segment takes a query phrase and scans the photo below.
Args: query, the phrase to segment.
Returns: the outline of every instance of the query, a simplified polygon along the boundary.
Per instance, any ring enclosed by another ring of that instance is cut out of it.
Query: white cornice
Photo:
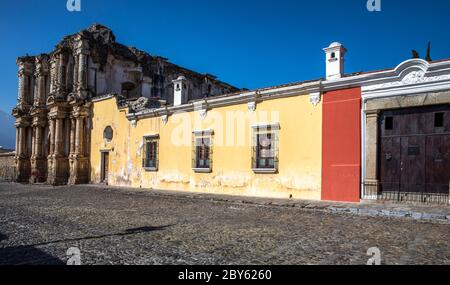
[[[244,92],[240,94],[223,97],[206,99],[200,103],[207,104],[208,109],[241,104],[246,104],[250,102],[254,102],[256,97],[261,101],[287,97],[306,95],[320,91],[320,81],[316,81],[312,82],[302,83],[294,85],[276,88]],[[198,110],[198,106],[199,102],[190,102],[190,103],[177,106],[173,106],[166,108],[154,109],[150,109],[135,113],[130,113],[127,117],[129,120],[168,115],[179,112],[189,112]]]
[[[420,59],[413,59],[402,62],[396,68],[381,71],[350,76],[332,80],[320,80],[301,83],[278,87],[255,90],[222,97],[207,98],[203,101],[209,109],[240,104],[251,104],[267,100],[306,95],[310,97],[311,103],[315,104],[320,101],[320,95],[324,92],[355,87],[361,87],[363,99],[377,97],[403,95],[427,92],[432,92],[446,90],[450,90],[450,60],[440,62],[430,63]],[[127,114],[128,120],[136,120],[150,117],[167,116],[179,112],[188,112],[195,111],[199,102],[192,102],[178,106],[175,106],[144,110],[140,112]],[[114,97],[114,95],[107,95],[93,99],[94,103]],[[248,108],[253,109],[253,105]]]
[[[92,102],[94,102],[94,103],[106,100],[113,98],[117,97],[116,96],[115,94],[106,94],[104,95],[103,95],[92,98]]]

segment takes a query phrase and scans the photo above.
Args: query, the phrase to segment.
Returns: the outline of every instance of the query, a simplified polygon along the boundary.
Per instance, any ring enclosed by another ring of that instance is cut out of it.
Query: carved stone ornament
[[[248,110],[251,112],[255,112],[256,110],[256,102],[250,102],[246,105],[248,105]]]
[[[207,110],[206,109],[203,109],[199,110],[200,117],[203,119],[205,119],[207,115]]]
[[[310,96],[310,102],[312,105],[316,107],[321,101],[321,96],[320,92],[315,92],[317,93],[311,93]]]
[[[166,114],[164,116],[163,114],[161,118],[162,118],[163,125],[164,124],[165,126],[168,122],[168,115]]]

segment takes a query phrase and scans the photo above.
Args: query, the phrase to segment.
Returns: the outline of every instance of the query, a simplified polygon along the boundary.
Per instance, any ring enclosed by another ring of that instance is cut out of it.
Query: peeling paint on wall
[[[93,125],[91,161],[92,167],[92,181],[97,182],[100,176],[100,151],[104,146],[102,136],[104,128],[108,125],[113,125],[116,131],[112,142],[107,146],[115,149],[110,154],[112,162],[109,169],[111,177],[109,184],[114,185],[185,191],[215,193],[235,195],[288,198],[291,196],[297,198],[321,200],[321,158],[322,113],[321,102],[315,107],[310,104],[308,96],[299,96],[260,102],[251,116],[236,116],[248,122],[243,127],[226,130],[237,133],[244,130],[245,140],[234,145],[213,144],[213,168],[211,173],[195,173],[192,168],[192,157],[191,138],[186,144],[174,145],[172,140],[174,132],[180,131],[180,124],[185,128],[184,132],[191,134],[194,129],[215,129],[213,140],[217,138],[226,142],[229,138],[218,135],[217,125],[211,126],[211,120],[195,120],[196,112],[173,114],[166,124],[162,126],[160,117],[149,118],[138,120],[135,128],[131,128],[125,112],[117,110],[115,98],[105,100],[93,103],[95,118]],[[279,171],[274,174],[255,174],[251,168],[251,147],[248,142],[251,137],[251,125],[271,121],[273,116],[281,126],[279,142]],[[145,171],[142,166],[144,144],[143,137],[149,134],[159,134],[158,171]],[[214,108],[218,113],[237,112],[247,115],[248,109],[247,104]],[[182,118],[189,119],[192,123],[183,125]],[[259,114],[279,114],[274,116],[270,115],[263,119]],[[298,112],[299,108],[305,112]]]

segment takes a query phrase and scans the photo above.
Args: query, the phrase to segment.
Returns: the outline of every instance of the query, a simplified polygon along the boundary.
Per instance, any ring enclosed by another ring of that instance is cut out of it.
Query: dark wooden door
[[[396,192],[400,191],[401,167],[401,159],[400,155],[401,151],[401,137],[388,137],[382,138],[381,147],[381,156],[380,158],[382,167],[380,169],[381,183],[382,191],[389,192]]]
[[[405,192],[420,193],[426,191],[425,162],[425,136],[413,136],[411,137],[402,137],[401,140],[400,163],[400,191]]]
[[[450,106],[446,105],[385,111],[380,114],[380,141],[378,162],[379,170],[380,190],[386,192],[400,192],[434,194],[448,194],[450,185]]]
[[[450,135],[440,135],[438,136],[431,136],[427,137],[426,171],[427,185],[426,193],[448,193],[450,185]]]
[[[102,152],[102,173],[101,178],[102,182],[108,182],[109,168],[109,152]]]

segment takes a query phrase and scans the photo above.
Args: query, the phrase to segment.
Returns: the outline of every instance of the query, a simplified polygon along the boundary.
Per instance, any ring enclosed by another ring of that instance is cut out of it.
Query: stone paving
[[[51,187],[10,184],[0,184],[0,264],[65,264],[68,259],[66,252],[71,247],[78,247],[81,252],[81,264],[222,264],[226,265],[241,264],[366,264],[369,257],[365,254],[370,247],[379,247],[383,264],[450,264],[450,223],[444,219],[420,220],[392,215],[356,215],[344,210],[332,211],[334,206],[343,209],[371,209],[380,206],[354,205],[349,208],[344,204],[244,198],[154,191],[121,189],[104,186]],[[448,208],[435,212],[444,215]]]

